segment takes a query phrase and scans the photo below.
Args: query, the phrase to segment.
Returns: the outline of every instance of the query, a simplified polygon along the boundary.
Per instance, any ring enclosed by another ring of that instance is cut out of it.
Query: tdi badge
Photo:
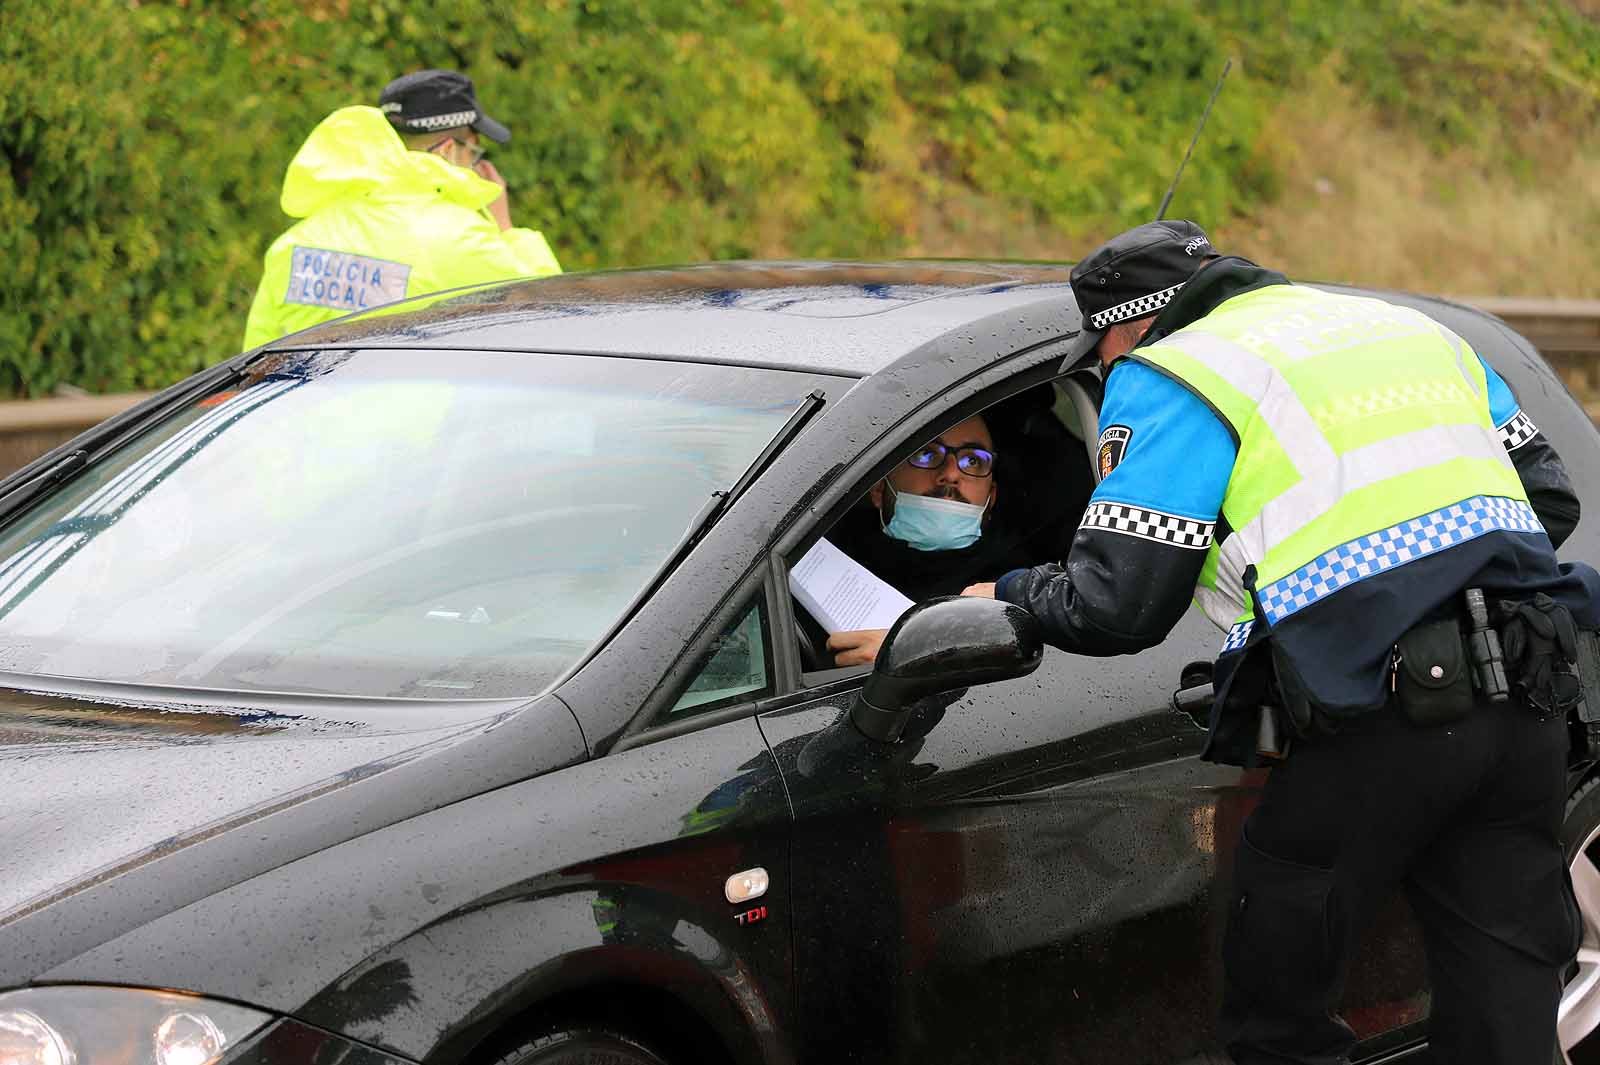
[[[1129,427],[1122,425],[1111,425],[1104,430],[1099,439],[1098,460],[1100,479],[1104,480],[1121,462],[1131,438],[1132,432]]]

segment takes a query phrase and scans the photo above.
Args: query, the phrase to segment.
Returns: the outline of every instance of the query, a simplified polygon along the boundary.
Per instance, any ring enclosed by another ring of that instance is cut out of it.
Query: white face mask
[[[954,550],[970,546],[980,538],[987,505],[973,505],[958,500],[899,493],[885,480],[885,485],[894,500],[894,514],[886,524],[879,519],[885,533],[915,549],[925,551]]]

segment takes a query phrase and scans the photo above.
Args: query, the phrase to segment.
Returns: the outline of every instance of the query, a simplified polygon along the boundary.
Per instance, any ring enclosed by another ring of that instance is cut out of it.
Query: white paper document
[[[914,603],[826,540],[822,538],[792,569],[789,576],[791,590],[795,597],[828,633],[888,628]]]

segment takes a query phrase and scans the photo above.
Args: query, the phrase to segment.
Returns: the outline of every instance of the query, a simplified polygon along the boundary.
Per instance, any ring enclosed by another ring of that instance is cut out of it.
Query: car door
[[[1179,1062],[1214,1047],[1213,1019],[1220,992],[1220,951],[1234,843],[1264,775],[1200,762],[1201,729],[1171,705],[1185,663],[1211,660],[1221,637],[1194,609],[1163,644],[1138,655],[1096,660],[1051,649],[1029,677],[953,692],[941,709],[920,715],[901,742],[887,747],[862,738],[848,719],[862,676],[817,683],[767,707],[758,720],[777,761],[795,812],[792,900],[801,1060],[821,1062],[914,1061]],[[1412,1038],[1424,1004],[1418,951],[1403,923],[1385,919],[1356,963],[1346,1011],[1371,1053]],[[795,615],[779,608],[777,641]],[[906,437],[908,448],[933,428],[927,424]]]
[[[561,871],[589,895],[596,935],[585,945],[587,974],[667,993],[684,1015],[651,1026],[635,1019],[637,1033],[673,1061],[695,1061],[713,1041],[729,1048],[737,1060],[787,1061],[790,1019],[789,806],[774,760],[752,716],[774,687],[769,598],[756,573],[720,608],[704,640],[685,649],[682,678],[659,714],[626,742],[589,764],[592,780],[573,779],[574,801],[590,810],[583,820],[605,835],[601,856]],[[710,1038],[694,1038],[693,1016],[707,1024]]]

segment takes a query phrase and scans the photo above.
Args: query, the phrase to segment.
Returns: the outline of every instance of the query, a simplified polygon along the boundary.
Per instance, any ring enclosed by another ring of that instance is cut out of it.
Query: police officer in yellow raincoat
[[[510,138],[508,130],[483,112],[469,77],[452,71],[424,70],[394,80],[380,95],[380,107],[353,106],[334,111],[315,128],[288,166],[281,201],[285,213],[300,220],[274,241],[266,253],[264,275],[249,314],[243,345],[246,350],[326,320],[422,294],[489,281],[560,273],[559,264],[541,233],[511,226],[502,180],[484,156],[480,135],[501,144]]]

